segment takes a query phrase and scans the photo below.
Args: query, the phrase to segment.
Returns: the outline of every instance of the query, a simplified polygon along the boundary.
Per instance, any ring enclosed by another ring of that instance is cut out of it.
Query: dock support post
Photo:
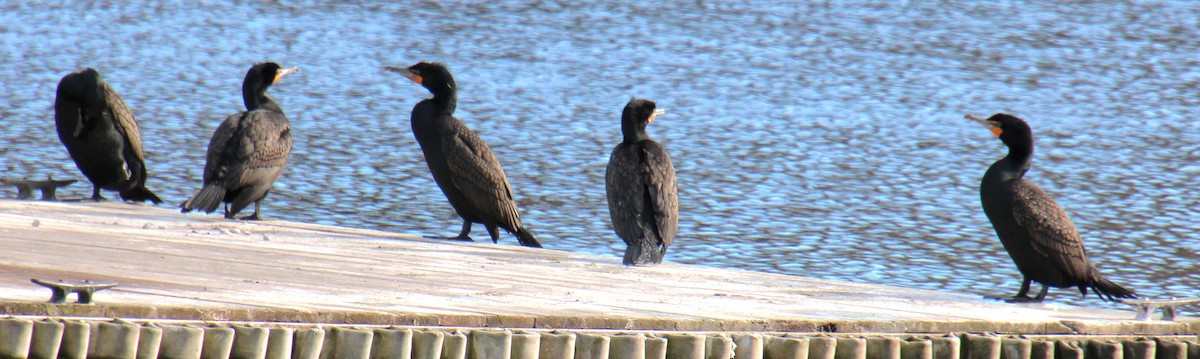
[[[372,331],[354,328],[344,327],[333,327],[326,332],[321,358],[367,359],[370,355],[373,335]]]
[[[1102,342],[1097,340],[1089,340],[1087,343],[1087,351],[1089,352],[1086,356],[1087,358],[1108,359],[1122,359],[1124,352],[1121,343],[1115,342],[1110,342],[1106,341]]]
[[[901,343],[901,359],[933,359],[933,340],[926,338],[914,338]]]
[[[236,326],[232,328],[234,331],[234,339],[231,345],[231,357],[236,358],[264,359],[266,355],[269,338],[270,330],[264,327],[242,326]]]
[[[609,349],[610,339],[606,336],[594,334],[578,333],[576,336],[575,359],[607,359],[609,355]]]
[[[836,359],[867,359],[866,340],[862,338],[836,338],[837,344],[834,355]]]
[[[295,329],[288,327],[276,327],[268,329],[268,336],[266,350],[264,357],[268,359],[292,359],[293,348],[295,341]]]
[[[706,338],[704,359],[730,359],[734,357],[735,351],[735,346],[733,341],[728,335],[715,335]]]
[[[468,359],[507,359],[511,358],[512,346],[512,333],[506,330],[501,331],[495,330],[470,330],[468,349]]]
[[[646,350],[645,355],[647,359],[665,359],[667,355],[668,338],[650,336],[646,338],[645,343]]]
[[[875,338],[867,339],[866,354],[868,358],[877,359],[901,359],[901,340],[894,337],[883,337],[881,338]]]
[[[32,320],[14,318],[10,317],[5,319],[0,319],[0,357],[13,358],[25,358],[29,356],[34,330],[34,324]]]
[[[412,329],[392,327],[375,329],[372,339],[372,343],[371,358],[412,358],[413,336]]]
[[[298,359],[318,359],[323,350],[325,331],[319,327],[312,327],[312,328],[296,330],[293,335],[293,342],[291,358]]]
[[[445,333],[443,340],[442,359],[465,359],[467,352],[467,339],[466,334],[458,331],[449,333]]]
[[[574,333],[558,333],[551,332],[540,334],[541,345],[539,349],[539,359],[575,359],[576,337]]]
[[[960,357],[961,345],[961,340],[958,336],[952,335],[948,335],[940,337],[932,338],[933,356],[936,359],[957,359]]]
[[[539,359],[539,353],[541,342],[541,337],[540,333],[520,332],[512,333],[512,342],[511,359]]]
[[[823,348],[828,350],[820,350],[813,352],[811,344],[814,339],[829,339],[830,343],[835,340],[831,338],[790,338],[782,337],[768,336],[764,338],[764,358],[769,359],[794,359],[821,358],[833,358],[834,351],[836,343]]]
[[[735,358],[744,359],[764,359],[764,355],[763,336],[759,334],[736,334],[732,337],[735,343]]]
[[[1013,337],[1011,338],[1005,338],[1001,339],[1001,356],[1006,359],[1027,359],[1031,358],[1032,348],[1031,342],[1029,339]]]
[[[33,322],[32,338],[28,355],[31,358],[57,358],[64,331],[64,327],[63,323],[48,318]],[[5,336],[4,330],[0,330],[0,337]]]
[[[1188,356],[1188,345],[1186,342],[1169,340],[1157,340],[1156,356],[1160,359],[1186,359]]]
[[[159,357],[162,338],[162,328],[152,323],[148,323],[139,327],[139,337],[137,345],[137,350],[136,359],[154,359]]]
[[[966,358],[973,359],[996,359],[1000,358],[1002,352],[1001,339],[1000,337],[985,334],[981,335],[971,334],[964,334],[965,352]]]
[[[232,351],[232,346],[234,339],[234,332],[233,328],[216,325],[203,328],[203,343],[201,353],[202,358],[229,358]]]
[[[1085,352],[1083,343],[1073,340],[1060,340],[1062,341],[1057,341],[1056,346],[1055,359],[1085,359]]]
[[[647,359],[646,346],[646,337],[642,334],[636,333],[634,334],[621,334],[615,335],[610,338],[609,349],[609,358],[616,359]]]
[[[1122,343],[1124,353],[1123,357],[1129,359],[1139,359],[1148,358],[1153,359],[1157,358],[1157,344],[1154,340],[1142,338],[1144,339],[1128,341]]]
[[[169,358],[190,359],[197,359],[201,357],[204,334],[204,330],[199,327],[166,325],[162,327],[162,337],[159,349],[159,357]]]
[[[667,334],[667,358],[672,359],[704,359],[705,337],[699,335],[689,334]]]
[[[63,322],[64,324],[64,336],[59,349],[59,359],[83,359],[87,358],[89,344],[91,332],[91,325],[85,322],[76,320],[67,320]]]
[[[93,328],[96,331],[92,333],[90,342],[95,344],[89,346],[90,356],[102,358],[114,358],[135,359],[137,352],[137,344],[139,340],[140,328],[137,324],[119,319],[115,319],[108,322],[100,322]]]
[[[413,333],[413,342],[412,359],[441,359],[442,350],[444,339],[444,333],[439,331],[434,331],[418,330]]]

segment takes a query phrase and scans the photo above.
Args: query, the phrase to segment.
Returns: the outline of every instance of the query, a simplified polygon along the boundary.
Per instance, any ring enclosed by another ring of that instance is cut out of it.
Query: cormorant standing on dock
[[[1045,192],[1023,177],[1031,165],[1034,147],[1031,128],[1022,119],[1006,114],[996,114],[985,120],[970,115],[966,117],[990,129],[1009,149],[1008,154],[990,166],[982,180],[980,193],[983,208],[999,238],[1024,278],[1017,295],[1004,300],[1011,302],[1042,302],[1050,287],[1077,287],[1084,296],[1090,287],[1102,300],[1111,301],[1115,298],[1137,298],[1135,293],[1107,279],[1089,262],[1085,248],[1076,228],[1064,210]],[[1027,297],[1031,282],[1040,282],[1044,286],[1035,298]]]
[[[62,77],[58,85],[55,103],[55,112],[57,133],[77,166],[93,185],[92,200],[102,200],[100,189],[116,190],[124,201],[150,201],[156,204],[163,202],[145,186],[147,175],[139,127],[132,113],[115,90],[102,80],[100,74],[91,67]]]
[[[215,131],[208,146],[202,189],[181,205],[182,212],[186,213],[197,209],[211,214],[224,201],[226,218],[231,219],[241,210],[253,202],[255,206],[254,214],[241,219],[261,220],[260,205],[285,167],[292,147],[292,140],[289,122],[280,106],[267,94],[268,88],[285,76],[297,72],[298,68],[284,69],[273,61],[253,65],[244,78],[242,93],[246,111],[228,117]]]
[[[628,245],[622,262],[626,265],[655,264],[660,263],[675,237],[678,225],[678,202],[676,176],[673,165],[664,147],[650,138],[645,128],[665,111],[657,110],[654,102],[642,99],[632,99],[623,110],[621,124],[623,141],[613,149],[606,171],[606,190],[612,225],[616,233]]]
[[[470,240],[469,235],[473,223],[483,223],[494,243],[499,239],[498,227],[516,235],[521,245],[535,247],[542,246],[527,229],[522,226],[509,182],[495,155],[481,138],[453,115],[457,102],[457,88],[451,73],[443,64],[422,62],[406,68],[387,66],[388,70],[396,72],[421,85],[433,94],[433,98],[423,100],[413,107],[411,118],[411,127],[434,179],[456,212],[464,221],[459,235],[451,239]]]

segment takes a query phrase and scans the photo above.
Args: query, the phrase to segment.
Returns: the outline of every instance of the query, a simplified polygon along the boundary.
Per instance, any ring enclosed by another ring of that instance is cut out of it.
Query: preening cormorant
[[[203,178],[203,188],[181,205],[183,213],[199,210],[209,213],[214,212],[221,203],[225,203],[225,218],[234,218],[237,213],[253,202],[255,206],[254,214],[243,219],[261,219],[260,205],[285,167],[292,147],[292,140],[289,123],[281,108],[267,93],[268,88],[285,76],[297,72],[298,68],[284,69],[272,61],[253,65],[245,76],[242,90],[244,103],[247,111],[230,116],[216,129],[209,143]]]
[[[623,261],[624,265],[656,264],[662,261],[676,234],[678,223],[678,202],[676,176],[673,165],[664,147],[650,138],[645,128],[665,111],[657,110],[654,102],[642,99],[632,99],[623,110],[621,124],[623,141],[613,149],[606,171],[606,190],[612,225],[616,233],[627,245]]]
[[[1076,228],[1064,210],[1045,192],[1023,177],[1031,165],[1034,149],[1032,132],[1026,121],[1007,114],[996,114],[985,120],[971,115],[966,117],[990,129],[1009,149],[1008,154],[990,166],[982,180],[980,193],[983,208],[1001,242],[1023,276],[1021,288],[1015,296],[1005,299],[1010,302],[1042,302],[1050,287],[1077,287],[1085,297],[1090,287],[1102,300],[1111,301],[1115,298],[1137,298],[1135,293],[1105,278],[1089,261],[1082,241]],[[1044,286],[1035,298],[1027,297],[1031,282],[1040,282]]]
[[[145,187],[147,173],[139,128],[132,113],[115,90],[102,80],[100,74],[91,67],[62,77],[58,85],[55,103],[55,110],[57,133],[77,166],[93,185],[92,200],[102,200],[100,189],[116,190],[124,201],[150,201],[156,204],[163,201]]]
[[[483,223],[494,243],[499,239],[498,227],[515,235],[523,246],[538,247],[542,246],[527,229],[522,226],[509,182],[495,155],[481,138],[453,115],[457,101],[457,88],[451,73],[443,64],[422,62],[406,68],[387,66],[388,70],[396,72],[421,85],[433,94],[432,98],[421,101],[413,108],[411,116],[411,127],[434,179],[456,212],[464,221],[461,231],[455,239],[469,240],[469,234],[473,223]]]

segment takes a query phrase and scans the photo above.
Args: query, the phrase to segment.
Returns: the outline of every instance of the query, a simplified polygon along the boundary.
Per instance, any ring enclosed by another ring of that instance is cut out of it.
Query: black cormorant
[[[243,219],[261,219],[260,202],[269,192],[286,165],[292,145],[289,122],[280,107],[267,93],[268,88],[285,76],[297,72],[298,68],[284,69],[272,61],[253,65],[245,76],[242,90],[244,103],[247,111],[230,116],[216,129],[209,143],[203,178],[203,188],[181,205],[182,212],[186,213],[197,209],[211,214],[223,201],[226,205],[224,218],[234,218],[238,212],[253,202],[255,206],[254,214]]]
[[[124,201],[150,201],[156,204],[163,201],[145,187],[147,173],[139,128],[132,113],[115,90],[102,80],[100,74],[91,67],[66,75],[59,81],[55,103],[56,126],[59,137],[79,169],[93,184],[92,200],[103,200],[100,189],[117,190]]]
[[[1015,296],[1005,299],[1011,302],[1039,302],[1044,299],[1050,287],[1077,287],[1085,296],[1089,287],[1103,300],[1111,301],[1115,298],[1137,298],[1135,293],[1107,279],[1089,262],[1085,248],[1076,228],[1064,210],[1045,192],[1023,177],[1031,166],[1034,148],[1032,130],[1022,119],[1006,114],[996,114],[985,120],[971,115],[966,117],[988,127],[1009,149],[1008,154],[990,166],[982,180],[980,193],[983,208],[1003,246],[1012,258],[1023,277],[1021,288]],[[1037,296],[1031,299],[1027,296],[1032,281],[1044,285]]]
[[[423,100],[412,109],[411,126],[435,181],[457,213],[464,221],[461,231],[455,239],[469,240],[469,233],[473,223],[483,223],[494,243],[499,239],[498,227],[516,235],[522,246],[538,247],[542,246],[527,229],[522,226],[510,185],[495,155],[481,138],[453,115],[456,108],[457,96],[456,84],[450,72],[443,64],[422,62],[407,68],[387,66],[388,70],[396,72],[421,85],[433,94],[433,98]]]
[[[678,202],[676,176],[672,163],[664,147],[650,138],[645,128],[665,111],[657,110],[654,102],[642,99],[632,99],[623,110],[621,124],[623,140],[612,152],[606,171],[606,190],[612,225],[616,233],[628,245],[622,262],[626,265],[653,264],[661,262],[676,235],[678,224]]]

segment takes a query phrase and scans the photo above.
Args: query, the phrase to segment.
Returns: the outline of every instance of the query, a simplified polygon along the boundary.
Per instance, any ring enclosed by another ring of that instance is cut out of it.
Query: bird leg
[[[997,298],[1009,303],[1039,303],[1043,301],[1046,294],[1047,294],[1049,286],[1044,285],[1038,296],[1031,298],[1027,295],[1031,286],[1032,280],[1028,278],[1023,278],[1022,284],[1017,294],[1011,297],[1003,298]]]
[[[94,185],[93,189],[93,193],[91,199],[92,200],[97,202],[106,200],[107,199],[100,195],[100,188],[98,185]]]
[[[472,226],[472,222],[464,219],[463,225],[461,230],[459,234],[455,237],[426,237],[428,238],[449,240],[460,241],[474,241],[469,236]]]
[[[261,200],[259,201],[255,201],[255,209],[253,214],[249,216],[243,217],[242,216],[241,220],[260,220],[262,219],[260,213],[260,206]]]

